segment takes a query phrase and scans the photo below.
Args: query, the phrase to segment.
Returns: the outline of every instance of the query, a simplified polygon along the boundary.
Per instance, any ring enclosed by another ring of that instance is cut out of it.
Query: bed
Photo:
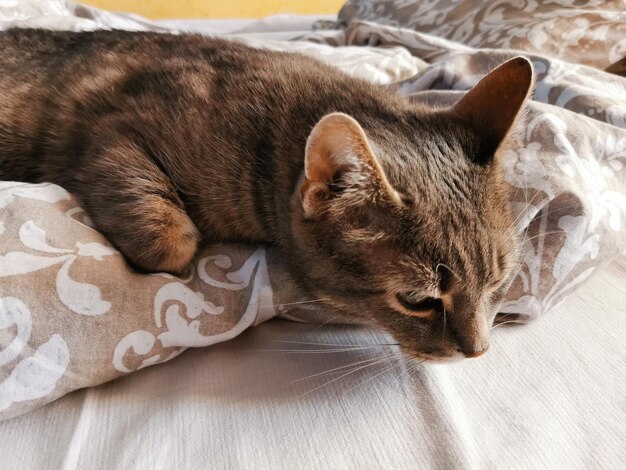
[[[478,359],[449,364],[423,364],[416,368],[397,358],[384,360],[386,335],[366,327],[274,319],[247,330],[231,341],[205,348],[190,350],[169,362],[96,387],[79,390],[27,414],[0,423],[0,467],[5,468],[212,468],[299,469],[342,468],[623,468],[626,463],[626,261],[620,238],[616,252],[577,290],[527,324],[497,324],[489,353]],[[301,50],[322,58],[327,51],[321,44],[338,40],[333,17],[278,16],[259,21],[167,21],[157,22],[74,6],[70,9],[30,15],[23,20],[39,26],[62,22],[67,29],[84,27],[84,22],[135,29],[190,30],[236,37],[252,44],[280,48],[283,41],[308,36],[309,41]],[[377,68],[358,67],[359,58],[368,48],[347,51],[358,65],[351,70],[384,84],[398,83],[423,70],[426,63],[400,44],[378,44],[369,37],[367,46],[375,51]]]
[[[391,364],[357,372],[322,386],[341,375],[323,374],[304,381],[300,379],[366,359],[376,352],[306,353],[312,347],[290,343],[290,349],[301,349],[303,353],[260,352],[287,341],[345,344],[370,344],[381,340],[370,329],[335,326],[327,328],[279,320],[252,329],[230,342],[189,352],[171,362],[95,388],[78,391],[32,413],[0,424],[0,460],[4,468],[52,468],[75,469],[117,468],[308,469],[333,468],[622,468],[626,458],[624,414],[626,299],[623,286],[626,264],[623,260],[590,281],[583,289],[538,321],[527,325],[498,328],[494,333],[492,351],[481,359],[446,365],[427,365],[408,375],[401,364],[385,372]]]

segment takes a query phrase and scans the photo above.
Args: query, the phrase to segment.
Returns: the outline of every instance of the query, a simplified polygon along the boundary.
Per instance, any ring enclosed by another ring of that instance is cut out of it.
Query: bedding
[[[314,325],[274,320],[250,329],[227,343],[188,351],[168,364],[147,368],[102,386],[80,390],[26,415],[0,423],[0,466],[9,469],[216,469],[300,470],[363,469],[526,469],[619,470],[626,461],[625,391],[626,385],[626,292],[624,288],[626,258],[609,266],[540,320],[524,325],[502,326],[493,331],[491,352],[478,359],[443,365],[424,364],[410,374],[402,360],[391,359],[360,370],[350,364],[375,359],[385,351],[373,348],[334,352],[319,343],[364,346],[387,342],[387,338],[368,328]]]
[[[205,346],[229,339],[250,327],[276,316],[319,323],[327,314],[308,308],[284,272],[279,255],[263,247],[218,244],[200,254],[188,274],[179,279],[165,274],[141,275],[132,271],[102,236],[95,232],[75,200],[61,188],[50,185],[29,185],[6,182],[0,184],[0,329],[0,417],[6,419],[37,408],[73,390],[100,383],[141,368],[170,360],[189,347]],[[626,241],[625,215],[626,153],[626,79],[593,68],[530,51],[537,73],[537,89],[519,137],[520,147],[505,155],[507,180],[515,189],[512,203],[517,215],[519,230],[525,234],[524,262],[502,309],[501,321],[527,322],[553,308],[625,249]],[[267,29],[251,26],[228,34],[251,45],[311,54],[350,73],[387,86],[415,101],[438,105],[452,103],[490,69],[520,51],[473,48],[442,36],[355,20],[338,30],[320,28],[288,42],[268,38]],[[52,2],[30,1],[0,5],[0,26],[42,26],[76,30],[112,27],[166,31],[199,28],[199,24],[153,23],[133,17],[123,17],[57,0]]]
[[[559,0],[545,1],[523,0],[514,1],[504,0],[473,1],[469,0],[436,0],[413,2],[401,0],[349,0],[338,14],[338,23],[344,26],[358,20],[373,21],[377,23],[409,29],[443,38],[475,48],[511,49],[550,56],[568,62],[605,69],[626,56],[626,0]]]

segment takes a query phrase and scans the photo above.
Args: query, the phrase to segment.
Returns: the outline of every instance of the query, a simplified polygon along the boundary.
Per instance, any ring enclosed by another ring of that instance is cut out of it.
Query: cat
[[[291,274],[306,294],[348,319],[368,322],[388,330],[408,356],[435,360],[479,356],[488,349],[490,327],[517,263],[520,249],[508,202],[501,161],[533,86],[533,70],[530,61],[518,56],[494,69],[450,108],[431,108],[418,105],[306,56],[251,48],[240,43],[198,36],[104,31],[78,33],[14,29],[0,34],[0,179],[56,183],[76,195],[95,224],[136,268],[179,273],[190,263],[200,242],[236,241],[274,244],[286,256]]]

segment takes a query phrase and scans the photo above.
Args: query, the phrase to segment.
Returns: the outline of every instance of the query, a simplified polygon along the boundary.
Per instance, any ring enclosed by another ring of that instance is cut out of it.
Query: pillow
[[[62,188],[49,184],[32,185],[21,183],[1,182],[0,191],[0,418],[11,417],[46,403],[72,390],[105,382],[123,374],[171,359],[189,347],[206,346],[232,338],[245,329],[276,315],[275,304],[301,298],[290,286],[289,279],[279,273],[275,277],[282,288],[274,294],[270,285],[270,271],[283,270],[280,261],[263,247],[232,245],[211,246],[198,256],[186,275],[179,278],[166,274],[139,274],[130,269],[121,254],[90,226],[90,221],[74,199]]]
[[[545,55],[566,61],[604,69],[626,56],[626,10],[623,0],[585,0],[574,2],[570,0],[556,0],[548,2],[522,0],[515,2],[499,0],[476,1],[472,0],[439,0],[408,2],[404,0],[349,0],[340,11],[338,19],[344,26],[356,20],[363,20],[410,29],[447,39],[476,48],[517,49]]]

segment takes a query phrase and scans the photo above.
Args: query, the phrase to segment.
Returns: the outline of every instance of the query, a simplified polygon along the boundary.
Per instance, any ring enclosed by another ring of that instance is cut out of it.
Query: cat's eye
[[[419,312],[434,310],[437,312],[443,311],[443,303],[440,299],[432,297],[426,297],[420,296],[415,292],[404,292],[402,293],[398,293],[396,297],[402,306],[409,310]]]

